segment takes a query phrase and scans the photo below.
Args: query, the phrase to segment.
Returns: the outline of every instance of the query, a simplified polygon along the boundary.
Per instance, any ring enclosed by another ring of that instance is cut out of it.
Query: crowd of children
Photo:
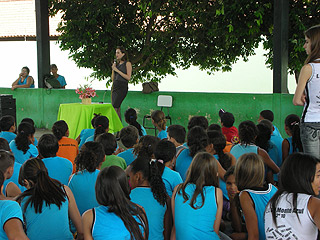
[[[44,134],[36,141],[34,122],[30,119],[25,119],[16,127],[13,117],[5,116],[0,119],[0,182],[3,187],[0,196],[2,222],[1,236],[18,236],[23,239],[190,239],[264,239],[278,234],[279,224],[287,227],[285,231],[293,237],[304,236],[309,239],[314,239],[317,235],[318,208],[320,201],[315,196],[319,194],[320,186],[320,161],[316,158],[298,152],[303,152],[299,132],[299,117],[293,114],[286,116],[284,127],[288,137],[279,143],[280,131],[272,124],[273,114],[270,110],[261,111],[257,124],[248,120],[241,122],[237,129],[234,125],[234,117],[232,113],[220,111],[221,125],[209,123],[204,116],[194,116],[188,122],[188,133],[182,125],[172,125],[167,127],[162,112],[156,111],[151,115],[156,118],[152,121],[159,132],[158,136],[147,135],[145,130],[137,121],[137,115],[134,109],[128,109],[125,114],[128,126],[123,128],[118,135],[118,141],[114,134],[108,133],[110,120],[105,116],[97,115],[93,116],[92,125],[94,129],[84,129],[76,140],[68,138],[69,132],[67,123],[61,120],[53,123],[52,134]],[[298,226],[297,217],[307,224],[309,232],[300,234],[296,229],[289,232],[290,224]],[[279,206],[286,209],[290,207],[298,210],[287,213],[290,223],[283,219]],[[303,164],[309,164],[305,177],[302,173],[307,167]],[[286,196],[290,198],[289,202],[283,201]],[[308,215],[303,214],[304,208]],[[80,149],[77,143],[82,143]],[[278,173],[281,166],[280,177]]]

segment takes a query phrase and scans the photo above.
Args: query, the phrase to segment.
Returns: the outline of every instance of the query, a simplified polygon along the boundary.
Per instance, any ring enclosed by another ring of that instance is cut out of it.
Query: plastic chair
[[[161,108],[161,110],[162,112],[165,107],[167,110],[167,114],[165,117],[165,119],[169,120],[171,126],[172,124],[172,119],[170,115],[169,114],[169,108],[173,107],[172,106],[173,99],[172,96],[168,95],[159,95],[157,99],[157,106]],[[145,115],[143,119],[143,127],[146,129],[154,129],[155,131],[155,137],[157,133],[157,131],[156,127],[153,126],[151,127],[146,126],[146,121],[147,119],[151,120],[151,115]]]

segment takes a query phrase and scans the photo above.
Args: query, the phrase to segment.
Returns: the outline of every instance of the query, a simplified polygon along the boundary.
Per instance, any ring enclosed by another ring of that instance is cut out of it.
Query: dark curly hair
[[[258,130],[257,127],[252,121],[249,120],[241,122],[238,129],[239,129],[239,133],[240,143],[245,145],[254,144],[255,142],[255,140],[258,134]]]
[[[133,153],[138,156],[144,156],[148,158],[152,158],[157,144],[158,144],[160,140],[159,138],[154,136],[147,135],[142,137],[141,137],[138,144],[134,145],[134,149]]]
[[[205,149],[208,145],[208,137],[206,132],[205,129],[199,126],[195,126],[189,130],[187,137],[187,144],[189,148],[191,158],[192,156],[193,158],[196,154],[197,153],[201,151],[205,151]]]
[[[76,169],[77,173],[79,171],[87,170],[89,172],[94,172],[100,164],[104,161],[105,157],[105,153],[103,147],[101,143],[95,142],[86,142],[81,148],[79,153],[75,159]]]

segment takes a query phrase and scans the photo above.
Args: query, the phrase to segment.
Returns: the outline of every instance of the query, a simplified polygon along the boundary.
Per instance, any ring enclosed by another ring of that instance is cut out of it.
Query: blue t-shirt
[[[279,168],[281,167],[282,163],[282,156],[281,159],[278,153],[278,149],[270,140],[269,142],[269,148],[267,152],[269,156]],[[278,181],[278,174],[274,174],[273,177],[275,181]]]
[[[9,145],[11,141],[15,139],[16,135],[16,134],[11,132],[5,131],[1,131],[0,134],[0,138],[3,138],[7,140],[8,142]]]
[[[92,236],[94,240],[111,240],[126,239],[130,239],[130,233],[125,226],[125,225],[121,218],[114,213],[112,212],[108,212],[108,207],[106,206],[99,206],[95,208],[94,209],[94,217],[92,231]],[[142,223],[141,222],[135,215],[134,217],[138,223]],[[143,232],[143,228],[141,228],[142,233]]]
[[[195,209],[190,206],[190,202],[195,190],[196,186],[193,184],[188,184],[185,189],[185,190],[189,197],[189,198],[186,202],[181,194],[177,193],[175,197],[175,204],[174,209],[175,217],[174,222],[176,230],[176,239],[190,240],[199,239],[220,239],[216,233],[213,228],[216,217],[217,210],[216,195],[216,190],[214,186],[206,186],[203,188],[204,200],[205,198],[204,204],[201,208]],[[201,194],[199,194],[196,199],[194,206],[199,207],[201,206],[202,202]]]
[[[22,165],[16,162],[14,162],[14,167],[13,176],[12,174],[11,178],[5,180],[3,184],[3,194],[5,194],[6,188],[8,184],[8,183],[12,182],[18,186],[22,193],[23,192],[27,189],[25,187],[20,185],[18,182],[19,175],[20,169]]]
[[[50,177],[57,180],[61,182],[62,184],[67,185],[69,181],[69,177],[71,176],[73,170],[73,166],[71,162],[68,159],[56,156],[57,157],[51,157],[42,159],[45,165],[48,170],[48,173],[49,177]]]
[[[141,125],[140,124],[142,133],[143,136],[147,135],[146,129]]]
[[[95,129],[83,129],[80,134],[80,137],[79,150],[81,147],[85,142],[87,138],[94,135]]]
[[[133,155],[133,151],[134,149],[132,148],[127,149],[126,151],[122,152],[117,155],[118,156],[124,159],[126,163],[127,167],[128,166],[135,160],[137,156],[134,153]]]
[[[22,164],[27,160],[31,158],[39,156],[38,155],[38,151],[36,147],[32,144],[29,145],[29,148],[25,154],[24,154],[22,150],[18,150],[14,139],[13,141],[11,141],[9,145],[15,157],[15,161],[21,164]]]
[[[166,129],[159,132],[157,137],[161,139],[166,139],[167,137],[167,126]]]
[[[155,199],[151,190],[151,188],[145,187],[137,187],[132,190],[130,195],[131,201],[143,207],[146,213],[149,225],[149,239],[156,240],[160,239],[164,239],[163,233],[164,229],[164,217],[167,207],[165,206],[160,205],[160,203]]]
[[[35,137],[34,139],[34,143],[33,143],[36,147],[38,145],[38,141]]]
[[[23,214],[25,221],[26,229],[26,233],[30,240],[35,239],[35,240],[39,239],[62,240],[72,240],[74,239],[69,227],[68,208],[69,202],[67,197],[66,197],[60,208],[54,204],[47,205],[43,201],[42,209],[42,213],[35,213],[35,209],[30,203]],[[28,198],[29,197],[25,197],[21,203],[21,208],[23,212],[24,210],[25,204]]]
[[[274,125],[273,124],[274,130],[272,134],[276,136],[278,136],[282,138],[282,136],[280,132],[276,126]]]
[[[86,210],[99,206],[96,199],[95,190],[95,185],[97,177],[100,171],[98,170],[93,171],[95,172],[88,172],[87,170],[83,170],[85,171],[78,172],[72,175],[71,177],[68,185],[73,193],[81,216]]]
[[[93,135],[89,137],[85,140],[85,144],[87,142],[93,142],[94,140],[94,135]]]
[[[57,79],[59,82],[61,86],[62,87],[63,87],[67,85],[64,77],[60,75],[58,75]]]
[[[228,191],[227,193],[226,184],[224,180],[222,180],[219,176],[219,187],[222,191],[224,198],[227,198],[225,199],[229,200]],[[213,155],[216,159],[220,162],[219,160],[219,156],[217,155]]]
[[[278,151],[278,155],[279,159],[282,159],[282,146],[283,138],[280,136],[274,135],[272,134],[270,139],[270,143],[271,141],[276,147]]]
[[[247,145],[243,144],[239,143],[241,144],[234,145],[231,149],[230,153],[238,160],[241,155],[248,153],[254,153],[258,154],[258,147],[255,145]]]
[[[246,189],[241,192],[246,191],[250,196],[253,201],[255,210],[257,216],[259,233],[259,239],[261,240],[265,240],[265,236],[264,217],[264,212],[267,204],[272,197],[277,191],[277,188],[271,184],[269,184],[267,190],[261,191],[257,191],[249,189]]]
[[[17,85],[26,85],[27,84],[27,80],[29,76],[29,75],[23,80],[25,81],[20,81],[23,79],[20,78]],[[34,81],[30,86],[29,88],[35,88]]]
[[[174,171],[169,168],[165,166],[164,169],[162,176],[162,179],[165,185],[166,190],[170,198],[171,198],[174,188],[178,185],[183,182],[181,177],[179,173],[175,171]]]
[[[8,238],[4,230],[4,224],[9,220],[15,218],[19,219],[21,222],[22,224],[23,222],[22,212],[18,203],[14,201],[8,200],[0,200],[0,238],[1,240],[5,240],[8,239]]]
[[[186,173],[191,163],[193,158],[190,156],[190,152],[189,149],[184,149],[179,155],[177,159],[176,160],[176,164],[175,169],[180,175],[183,181],[185,181],[186,177]]]

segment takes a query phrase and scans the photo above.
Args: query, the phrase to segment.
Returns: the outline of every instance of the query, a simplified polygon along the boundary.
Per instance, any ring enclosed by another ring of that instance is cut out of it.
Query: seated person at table
[[[167,132],[168,140],[174,144],[176,148],[176,158],[180,152],[181,151],[186,148],[183,145],[185,141],[186,135],[186,131],[184,127],[180,125],[172,125],[167,128]]]
[[[141,137],[147,135],[145,128],[140,124],[137,121],[137,113],[134,108],[130,108],[126,110],[125,115],[125,120],[128,124],[133,126],[137,128],[139,133],[140,138]]]
[[[76,141],[77,141],[79,145],[79,150],[81,147],[85,142],[88,137],[93,136],[95,131],[94,126],[94,122],[97,117],[101,116],[101,114],[98,114],[94,113],[94,116],[91,121],[91,124],[93,128],[91,129],[83,129],[80,134],[76,139]]]
[[[43,134],[39,140],[38,149],[39,147],[40,156],[44,158],[42,160],[48,170],[48,174],[50,177],[59,181],[63,184],[66,185],[68,184],[69,178],[71,176],[73,168],[72,164],[69,160],[65,158],[59,157],[56,155],[58,151],[59,147],[58,141],[57,140],[55,136],[51,134]]]
[[[59,120],[53,124],[52,131],[56,138],[58,139],[59,149],[56,155],[60,157],[66,158],[72,162],[73,166],[73,172],[75,171],[75,167],[74,160],[77,155],[79,151],[77,141],[68,137],[69,135],[69,131],[67,123],[63,120]]]
[[[26,122],[30,124],[35,127],[35,123],[34,123],[33,119],[29,118],[25,118],[21,120],[21,124],[22,122]],[[33,143],[36,147],[38,145],[38,141],[35,137],[34,139],[34,143]]]
[[[123,145],[123,146],[127,148],[128,149],[123,152],[119,153],[118,156],[122,158],[126,161],[126,165],[128,166],[136,159],[136,155],[134,155],[133,150],[134,145],[138,142],[139,138],[138,130],[134,127],[132,126],[128,126],[123,128],[122,128],[119,135],[120,136],[120,140]]]
[[[15,157],[15,161],[21,164],[22,164],[28,159],[32,157],[37,157],[38,155],[38,149],[33,145],[34,139],[35,128],[31,125],[28,123],[21,123],[18,127],[18,133],[15,139],[11,141],[9,145]]]
[[[109,119],[105,116],[99,116],[95,119],[94,124],[94,129],[95,127],[94,135],[91,136],[87,138],[85,142],[87,142],[94,141],[99,134],[105,133],[109,131]]]
[[[82,147],[78,155],[75,160],[76,166],[76,173],[71,176],[70,180],[68,185],[73,193],[81,216],[86,210],[91,209],[99,205],[95,197],[95,186],[97,177],[100,171],[101,164],[105,159],[105,154],[103,148],[101,144],[96,142],[86,142]]]
[[[58,74],[57,73],[58,69],[56,65],[57,64],[51,64],[50,66],[50,70],[52,74],[59,82],[61,86],[61,88],[65,89],[65,87],[67,84],[64,77]]]
[[[23,218],[21,209],[18,203],[14,201],[8,200],[0,200],[0,210],[1,208],[0,217],[1,221],[0,230],[0,239],[12,239],[27,240],[29,239],[26,235],[23,228]],[[5,178],[2,172],[0,172],[0,188],[2,188],[2,185],[5,179]]]
[[[128,167],[127,166],[126,163],[124,159],[118,156],[116,156],[115,152],[117,147],[117,143],[116,139],[114,135],[110,133],[104,133],[102,134],[101,134],[97,137],[96,142],[101,143],[104,149],[105,155],[105,160],[102,164],[101,166],[101,170],[106,167],[111,166],[118,166],[124,170]]]
[[[8,142],[9,143],[13,140],[15,139],[16,135],[15,133],[16,129],[15,120],[13,116],[7,115],[2,117],[1,116],[0,123],[0,137],[6,139]]]
[[[21,73],[19,75],[18,79],[12,83],[12,88],[10,89],[15,90],[17,88],[33,88],[35,87],[34,82],[34,80],[32,76],[29,76],[29,72],[30,72],[29,68],[25,66],[21,69]]]

